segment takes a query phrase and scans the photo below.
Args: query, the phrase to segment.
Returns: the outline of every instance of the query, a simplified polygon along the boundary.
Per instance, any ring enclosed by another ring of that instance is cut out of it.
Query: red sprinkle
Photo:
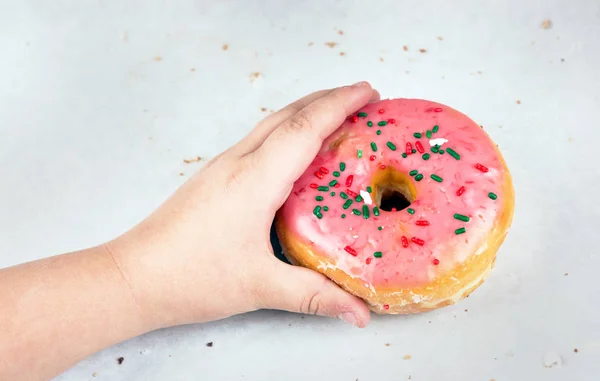
[[[383,170],[386,168],[386,165],[382,164],[381,163],[379,167],[382,171]]]
[[[328,169],[324,167],[320,167],[319,171],[320,169],[320,173],[321,172],[324,174],[328,174],[329,172],[329,170]]]
[[[475,164],[475,168],[479,170],[484,173],[489,171],[489,169],[481,164],[480,163],[476,163],[478,164]]]
[[[423,153],[425,152],[424,148],[421,143],[422,142],[417,141],[415,144],[415,146],[417,150],[419,153]]]
[[[433,111],[436,112],[442,112],[443,110],[444,109],[437,107],[439,108],[434,108]]]
[[[388,123],[393,124],[395,124],[396,120],[392,118],[390,118],[389,120],[388,118]]]
[[[377,158],[376,157],[375,155],[371,155],[369,159],[371,160],[369,161],[373,161]]]
[[[456,191],[456,195],[459,196],[461,196],[465,191],[466,190],[464,186],[462,186]]]
[[[311,187],[309,188],[316,189],[318,188],[318,184],[315,183],[311,183],[310,186]]]
[[[314,174],[317,178],[322,179],[324,178],[323,172],[322,174],[320,171],[316,171]]]
[[[391,210],[391,212],[396,212],[397,210],[394,206]]]
[[[352,185],[353,181],[353,175],[349,175],[346,180],[345,185],[346,183],[346,187],[350,187]]]
[[[389,310],[389,306],[390,305],[386,304],[382,307],[386,310]]]
[[[412,144],[409,142],[407,142],[406,145],[406,154],[408,155],[412,154]]]
[[[367,265],[371,263],[372,259],[371,257],[368,257],[365,262],[366,262]]]
[[[402,246],[405,248],[407,248],[409,244],[408,240],[406,236],[402,236],[401,239]]]
[[[334,186],[335,188],[339,188],[340,187],[340,183],[336,183]]]
[[[382,114],[386,111],[384,109],[380,109],[378,110],[379,114]]]
[[[357,252],[352,248],[349,246],[347,246],[343,249],[347,252],[352,255],[356,257],[357,256]]]
[[[434,258],[432,261],[433,264],[437,266],[438,264],[439,266],[440,261],[438,260],[440,259]]]
[[[301,188],[298,192],[299,193],[305,192],[305,188]]]
[[[346,192],[349,196],[354,197],[358,196],[358,194],[349,189],[346,189]]]
[[[429,226],[430,224],[430,222],[426,220],[417,220],[416,223],[416,225],[421,226]]]
[[[412,242],[417,244],[421,246],[423,246],[425,242],[421,239],[416,237],[412,237],[411,240]]]
[[[357,115],[353,115],[351,120],[352,120],[353,123],[356,123],[358,121],[358,117]]]

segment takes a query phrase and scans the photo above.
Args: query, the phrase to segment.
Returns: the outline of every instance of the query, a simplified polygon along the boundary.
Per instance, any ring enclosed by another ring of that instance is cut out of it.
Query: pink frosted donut
[[[445,105],[423,100],[407,99],[393,99],[370,104],[350,118],[324,142],[318,154],[306,172],[297,180],[289,197],[277,215],[276,228],[286,257],[293,263],[321,272],[351,293],[365,300],[373,311],[380,313],[416,313],[452,304],[466,296],[482,283],[493,267],[497,250],[505,238],[513,216],[514,194],[510,173],[497,147],[479,125],[463,114]]]

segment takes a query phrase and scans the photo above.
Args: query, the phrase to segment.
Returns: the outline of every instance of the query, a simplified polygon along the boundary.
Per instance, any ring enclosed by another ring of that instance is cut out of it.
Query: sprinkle
[[[375,155],[371,155],[369,158],[370,161],[375,161],[376,157]]]
[[[422,159],[426,161],[429,160],[430,156],[430,154],[428,153],[426,153],[422,155]]]
[[[389,310],[389,306],[390,305],[386,304],[382,307],[386,310]]]
[[[375,258],[381,258],[382,256],[382,252],[377,251],[379,252],[374,252],[374,254],[373,254]]]
[[[316,196],[315,199],[317,201],[323,201],[323,197],[321,196]]]
[[[412,149],[411,153],[413,154],[417,152],[416,149]]]
[[[421,181],[423,179],[423,175],[422,174],[418,174],[415,176],[415,180],[417,181]]]
[[[407,211],[409,214],[414,214],[415,212],[415,210],[411,208],[408,208]]]
[[[345,170],[346,166],[347,165],[343,162],[340,162],[340,171],[344,172],[343,171]]]
[[[391,210],[391,212],[396,212],[397,211],[395,207],[394,206]]]
[[[319,186],[317,189],[317,190],[322,191],[329,191],[329,187],[325,186]]]
[[[426,220],[417,220],[416,223],[417,226],[429,226],[430,224],[430,222]]]
[[[393,124],[395,124],[396,120],[392,118],[390,118],[389,120],[388,118],[388,123]]]
[[[467,222],[471,219],[469,217],[461,214],[454,214],[454,218],[458,220],[465,221],[463,222]]]
[[[436,146],[431,147],[431,151],[435,153],[438,153],[439,151],[439,146],[435,145]]]
[[[370,215],[369,210],[369,208],[367,204],[363,205],[362,210],[364,219],[368,219]]]
[[[432,261],[433,264],[437,266],[438,264],[439,266],[440,261],[438,260],[440,259],[434,258]]]
[[[455,151],[451,148],[446,148],[447,153],[457,160],[460,160],[460,155]]]
[[[356,115],[358,115],[358,117],[366,117],[367,115],[367,113],[365,112],[360,112]]]
[[[346,193],[342,192],[340,192],[340,196],[344,199],[347,199],[348,197],[348,195]]]
[[[439,131],[439,127],[440,126],[436,125],[432,128],[432,132],[434,133],[437,133]]]
[[[350,254],[356,257],[357,256],[357,252],[353,248],[349,246],[345,246],[344,250]]]
[[[371,142],[370,145],[373,151],[373,152],[377,152],[377,146],[375,142]]]
[[[372,121],[368,121],[367,124],[368,127],[372,127],[373,126],[373,122]]]
[[[442,112],[443,110],[444,109],[437,107],[439,108],[434,108],[433,111],[436,112]]]
[[[418,170],[411,170],[409,173],[410,176],[414,176],[418,174]]]
[[[347,178],[345,183],[346,187],[350,187],[352,185],[353,181],[353,175],[349,175]]]
[[[402,157],[405,158],[407,157],[407,154],[406,153],[402,153]]]
[[[387,125],[387,121],[380,121],[379,123],[378,121],[378,126],[385,126]]]
[[[319,188],[317,187],[319,186],[315,183],[311,183],[310,186],[310,188],[315,189]]]
[[[456,195],[459,196],[461,196],[465,191],[466,190],[464,186],[462,186],[456,191]]]
[[[334,197],[336,194],[336,192],[332,191],[330,194],[331,197]]]
[[[393,151],[397,150],[396,149],[396,146],[391,142],[389,141],[385,144]]]
[[[356,215],[360,215],[362,213],[357,209],[352,209],[352,213]]]
[[[411,240],[411,242],[415,243],[421,246],[425,245],[424,244],[424,241],[421,239],[416,237],[412,237]]]
[[[328,206],[324,206],[323,209],[324,211],[328,211],[329,210]]]
[[[314,174],[317,178],[322,179],[323,179],[324,176],[323,173],[322,173],[318,171],[317,170]]]
[[[412,146],[410,142],[407,142],[406,145],[406,149],[405,153],[408,155],[410,155],[412,152]]]
[[[379,231],[383,230],[383,228],[384,227],[380,226],[378,228]]]
[[[479,170],[484,173],[489,171],[489,169],[481,164],[480,163],[476,163],[478,164],[475,164],[475,168]]]
[[[353,115],[351,119],[353,123],[356,123],[358,121],[358,117],[355,115]]]
[[[340,184],[338,183],[337,184],[336,183],[334,187],[336,188],[339,188],[340,186]]]
[[[371,263],[372,259],[373,258],[369,257],[365,259],[367,260],[365,261],[367,265]]]
[[[430,176],[434,181],[438,182],[442,182],[443,180],[442,178],[437,175],[433,174]]]
[[[361,202],[363,201],[363,197],[360,195],[359,195],[355,197],[355,199],[357,202]]]
[[[351,197],[356,197],[358,194],[351,190],[350,189],[346,189],[346,193]]]
[[[438,153],[440,154],[444,154],[446,152],[442,149],[440,149]]]
[[[431,130],[427,130],[426,133],[426,138],[431,139],[432,135],[432,131]]]
[[[466,232],[466,228],[462,227],[460,228],[455,230],[455,234],[458,235],[462,234]]]
[[[360,158],[362,157],[362,150],[358,150],[357,153],[357,157]]]
[[[329,170],[328,169],[324,167],[320,167],[319,171],[320,169],[320,173],[321,172],[324,174],[328,174],[329,172]]]
[[[379,216],[380,214],[379,208],[375,206],[373,209],[373,213],[375,216]]]
[[[341,217],[342,219],[346,218],[346,214],[342,214]]]
[[[379,135],[381,135],[381,130],[377,130],[376,134]]]
[[[497,195],[495,193],[491,192],[489,194],[488,192],[488,197],[493,200],[496,200],[497,199]]]
[[[402,236],[401,239],[402,246],[405,248],[407,248],[409,244],[409,242],[406,236]]]
[[[352,203],[353,201],[350,199],[349,199],[342,205],[343,209],[348,209]]]
[[[414,137],[418,139],[422,137],[422,134],[418,132],[415,132],[413,135]]]
[[[424,148],[421,143],[422,142],[417,141],[415,144],[415,146],[419,153],[423,153],[425,152]]]
[[[313,210],[313,214],[317,216],[319,215],[321,210],[321,206],[317,205]]]
[[[368,193],[372,193],[372,188],[369,186],[367,186],[366,189]]]
[[[382,114],[386,111],[384,109],[380,109],[378,110],[379,114]]]
[[[333,187],[334,186],[338,183],[338,181],[334,179],[335,180],[332,180],[329,184],[329,186]]]
[[[334,177],[338,177],[340,176],[340,172],[336,171],[334,171],[333,174]]]
[[[386,169],[386,165],[382,164],[381,165],[380,163],[379,168],[382,170]]]

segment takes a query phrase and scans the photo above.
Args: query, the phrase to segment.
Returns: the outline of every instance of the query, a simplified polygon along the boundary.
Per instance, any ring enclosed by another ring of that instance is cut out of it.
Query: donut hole
[[[411,204],[410,199],[402,192],[400,190],[387,188],[387,189],[380,190],[381,198],[379,205],[379,209],[386,211],[393,211],[391,210],[399,211],[408,208]]]
[[[384,170],[377,173],[373,179],[373,187],[375,190],[375,195],[374,199],[377,206],[384,211],[400,211],[409,207],[416,198],[416,188],[408,175],[398,171],[391,167],[389,167]]]

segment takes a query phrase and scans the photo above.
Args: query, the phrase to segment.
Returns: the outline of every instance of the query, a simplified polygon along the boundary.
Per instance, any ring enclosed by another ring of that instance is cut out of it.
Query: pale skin
[[[369,102],[379,100],[379,93],[365,81],[356,84],[310,94],[264,119],[241,141],[210,161],[155,211],[138,225],[110,242],[81,251],[60,255],[0,270],[0,380],[38,381],[50,379],[93,353],[117,343],[160,328],[184,324],[212,321],[259,309],[276,309],[339,318],[358,327],[366,327],[370,318],[369,310],[362,300],[345,292],[324,276],[310,270],[285,264],[274,257],[269,238],[269,231],[276,212],[287,198],[294,182],[305,170],[316,155],[322,143],[348,116]]]

